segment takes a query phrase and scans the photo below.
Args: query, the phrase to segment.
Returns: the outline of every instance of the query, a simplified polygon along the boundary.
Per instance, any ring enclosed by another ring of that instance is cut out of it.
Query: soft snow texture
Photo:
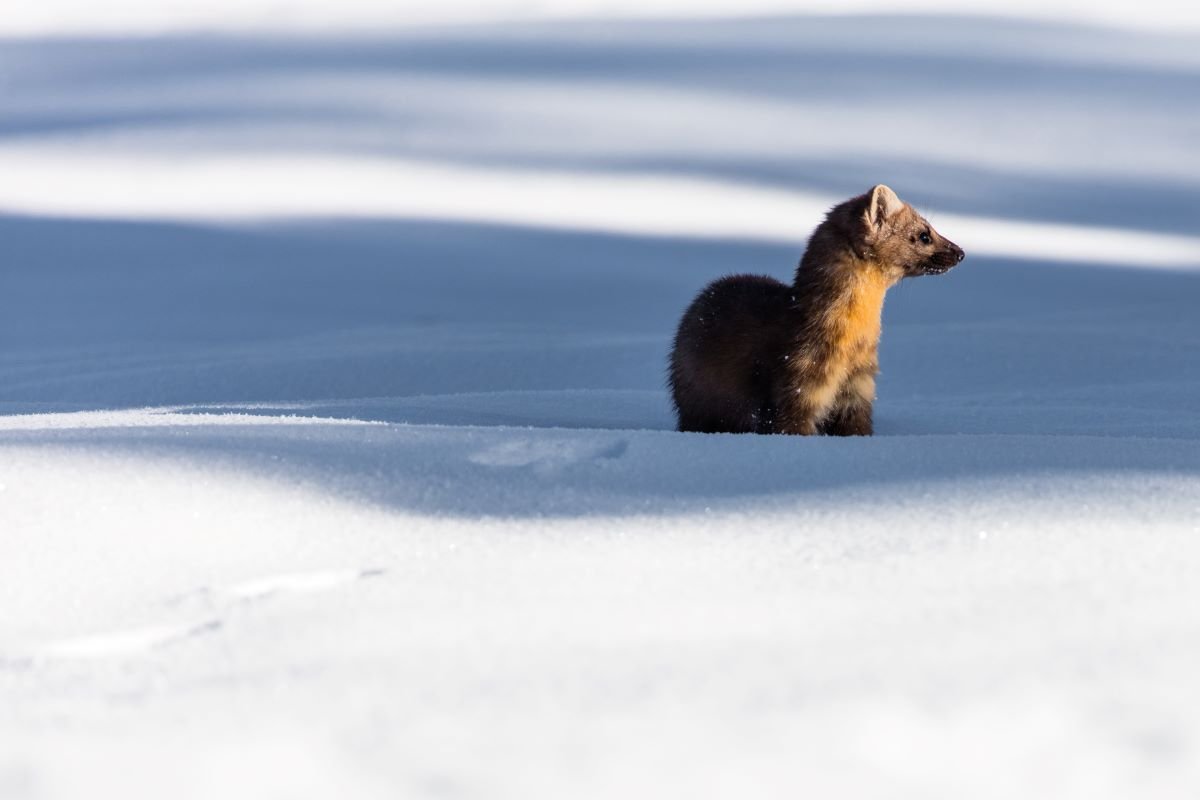
[[[1186,34],[944,16],[578,22],[371,29],[386,4],[337,4],[372,34],[158,36],[160,3],[62,4],[61,28],[46,22],[48,4],[16,3],[0,23],[27,36],[0,42],[0,714],[0,798],[797,798],[1195,798],[1200,786],[1200,316],[1198,39]],[[970,257],[948,276],[905,282],[887,300],[875,438],[847,440],[675,434],[663,374],[674,321],[704,282],[734,271],[788,276],[824,205],[884,181],[918,204]],[[241,3],[219,28],[270,19],[272,4]],[[43,37],[87,30],[87,20],[117,32],[108,38]],[[1038,17],[1067,17],[1075,5],[1047,2]],[[1102,4],[1085,21],[1119,24]]]
[[[0,33],[36,34],[89,33],[160,33],[170,31],[310,31],[370,32],[385,28],[444,24],[526,22],[548,19],[575,19],[761,16],[798,13],[845,14],[884,13],[997,15],[1167,30],[1200,29],[1200,12],[1193,5],[1175,0],[1143,0],[1136,4],[1114,0],[925,0],[669,0],[403,0],[338,0],[185,0],[108,0],[99,12],[93,0],[6,0],[4,16],[0,16]]]

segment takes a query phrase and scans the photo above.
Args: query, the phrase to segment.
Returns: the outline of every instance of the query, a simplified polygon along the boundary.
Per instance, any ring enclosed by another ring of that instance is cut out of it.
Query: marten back
[[[772,433],[775,413],[772,403],[775,377],[787,343],[792,287],[768,276],[733,275],[710,283],[687,309],[677,331],[670,362],[669,383],[679,415],[679,430],[701,432]]]

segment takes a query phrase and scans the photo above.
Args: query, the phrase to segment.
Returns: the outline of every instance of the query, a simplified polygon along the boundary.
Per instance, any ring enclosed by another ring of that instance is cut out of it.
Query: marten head
[[[797,272],[797,281],[832,271],[836,274],[851,264],[868,265],[883,272],[882,276],[890,285],[906,277],[944,273],[962,261],[964,253],[960,247],[942,236],[913,208],[899,199],[889,187],[879,184],[867,193],[850,199],[831,209],[823,223],[814,231]]]
[[[867,193],[851,201],[860,231],[859,247],[861,255],[880,264],[896,278],[944,273],[962,261],[966,254],[959,246],[939,234],[926,220],[885,185],[879,184]]]

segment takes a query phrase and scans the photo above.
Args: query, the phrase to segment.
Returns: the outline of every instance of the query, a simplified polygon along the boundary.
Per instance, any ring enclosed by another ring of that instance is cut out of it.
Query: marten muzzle
[[[965,253],[962,248],[951,242],[947,241],[944,246],[932,255],[922,274],[930,275],[943,274],[961,262],[965,257]]]

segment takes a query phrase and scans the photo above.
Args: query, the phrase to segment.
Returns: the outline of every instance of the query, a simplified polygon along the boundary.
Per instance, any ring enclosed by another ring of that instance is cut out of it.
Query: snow
[[[321,0],[173,0],[167,5],[155,0],[109,0],[101,14],[89,0],[8,0],[5,15],[0,20],[0,34],[45,34],[136,33],[142,35],[176,31],[268,31],[365,32],[430,25],[531,22],[549,20],[696,17],[706,18],[755,17],[801,13],[840,14],[902,13],[911,15],[958,14],[1080,22],[1121,27],[1131,26],[1162,30],[1200,30],[1200,11],[1176,0],[1144,0],[1135,7],[1115,0],[975,0],[968,4],[949,0],[682,0],[407,0],[403,4],[382,0],[342,0],[334,6]]]
[[[886,16],[753,18],[748,7],[700,4],[695,14],[738,13],[739,19],[685,19],[667,2],[638,4],[657,20],[584,22],[585,3],[511,7],[529,26],[488,23],[494,9],[447,3],[439,24],[462,12],[470,27],[375,26],[396,4],[341,4],[354,36],[319,26],[302,36],[263,35],[270,4],[240,3],[212,35],[187,33],[235,6],[210,2],[164,22],[158,4],[116,3],[103,21],[89,4],[16,4],[0,57],[0,798],[721,797],[1194,797],[1200,788],[1200,418],[1200,356],[1196,44],[1181,10],[1170,34],[1132,28],[1120,7],[1090,4],[1077,26],[1070,2],[1010,6],[1008,19]],[[883,180],[916,204],[969,255],[951,274],[902,283],[887,299],[874,439],[678,435],[663,386],[666,353],[677,316],[704,282],[733,271],[787,276],[825,206]]]
[[[48,215],[219,222],[262,221],[300,216],[430,219],[662,236],[706,237],[796,243],[796,218],[820,219],[826,210],[844,198],[768,189],[727,181],[702,180],[650,173],[616,177],[585,172],[432,166],[395,159],[244,156],[179,163],[179,158],[92,158],[75,155],[66,146],[44,150],[12,148],[0,153],[0,168],[11,182],[0,188],[0,208]],[[1194,267],[1200,263],[1200,237],[1094,226],[1037,223],[940,213],[937,221],[972,243],[972,252],[982,255],[1158,267]]]

